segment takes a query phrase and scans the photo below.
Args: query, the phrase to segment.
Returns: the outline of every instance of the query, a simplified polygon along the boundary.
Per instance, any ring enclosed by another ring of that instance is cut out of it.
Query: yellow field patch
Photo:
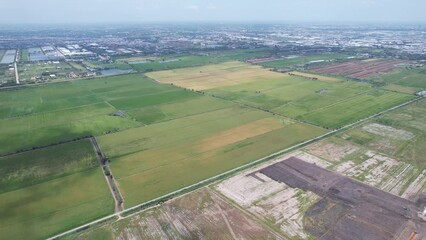
[[[227,130],[217,133],[209,137],[202,139],[199,146],[202,152],[208,151],[222,147],[239,142],[249,138],[264,134],[283,127],[286,125],[277,118],[265,118]]]
[[[285,75],[265,69],[260,66],[252,65],[240,62],[225,62],[227,63],[209,65],[200,67],[196,67],[170,70],[148,73],[145,75],[161,83],[173,84],[185,88],[197,90],[204,90],[219,87],[228,86],[251,82],[263,79],[280,78],[286,77]]]
[[[290,72],[290,74],[294,74],[295,75],[304,77],[309,78],[316,78],[321,81],[328,82],[340,82],[343,80],[334,77],[330,77],[314,74],[305,73],[301,72],[293,71],[294,72]]]

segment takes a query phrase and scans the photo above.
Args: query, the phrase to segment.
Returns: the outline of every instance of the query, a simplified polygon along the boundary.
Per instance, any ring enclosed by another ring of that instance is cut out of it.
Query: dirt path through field
[[[233,230],[232,227],[229,222],[226,216],[223,211],[223,210],[219,205],[217,202],[215,205],[223,219],[227,227],[233,238],[233,239],[237,240],[238,239]]]
[[[117,184],[110,170],[107,159],[104,156],[99,146],[95,137],[91,137],[90,140],[94,148],[97,155],[97,158],[105,178],[107,182],[109,188],[114,200],[115,204],[115,213],[117,213],[123,211],[124,207],[124,199],[121,194]]]

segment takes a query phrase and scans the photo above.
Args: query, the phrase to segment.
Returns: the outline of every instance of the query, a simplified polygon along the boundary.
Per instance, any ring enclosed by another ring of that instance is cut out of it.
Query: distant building
[[[420,91],[422,92],[417,92],[416,94],[417,96],[426,97],[426,91]]]

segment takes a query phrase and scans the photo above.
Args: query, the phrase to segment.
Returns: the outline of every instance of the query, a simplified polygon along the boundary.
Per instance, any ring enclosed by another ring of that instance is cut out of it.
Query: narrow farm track
[[[20,83],[18,71],[17,63],[15,60],[14,66],[15,74],[16,84],[18,84],[19,86]]]
[[[96,153],[98,161],[107,183],[115,203],[115,213],[118,213],[124,210],[124,200],[119,189],[117,184],[110,170],[107,159],[106,159],[101,150],[99,146],[95,137],[91,137],[90,141]]]
[[[17,64],[19,60],[19,49],[16,53],[14,64],[14,68],[15,76],[16,84],[18,85],[20,84],[18,70],[18,66]]]
[[[217,204],[216,203],[216,207],[218,211],[226,225],[233,238],[233,239],[237,240],[238,238],[235,234],[224,212],[223,213],[223,209]]]
[[[281,155],[298,149],[321,140],[357,126],[367,121],[391,111],[392,111],[424,99],[423,97],[419,97],[375,114],[340,128],[298,144],[292,146],[252,162],[230,170],[221,174],[212,177],[191,185],[177,190],[165,195],[149,201],[115,213],[86,224],[80,226],[57,235],[47,239],[52,240],[61,239],[71,234],[77,233],[112,219],[117,218],[125,218],[129,217],[153,207],[157,206],[164,201],[184,195],[221,180],[226,177],[230,176],[244,170],[265,162]]]

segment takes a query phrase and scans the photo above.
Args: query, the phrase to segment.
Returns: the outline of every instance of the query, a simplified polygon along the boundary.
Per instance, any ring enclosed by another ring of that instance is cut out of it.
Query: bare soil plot
[[[337,222],[333,225],[329,224],[324,232],[324,216],[329,210],[333,210],[333,207],[326,207],[327,205],[320,201],[309,210],[307,215],[312,218],[316,218],[315,224],[306,229],[320,239],[358,239],[362,238],[373,239],[393,239],[399,236],[407,224],[413,224],[414,230],[420,239],[426,236],[426,221],[424,221],[422,212],[426,204],[420,201],[416,203],[396,196],[351,179],[326,170],[313,164],[307,163],[297,158],[293,157],[263,169],[260,172],[279,182],[283,182],[292,187],[314,192],[316,194],[339,205],[342,210],[333,212],[339,215]]]
[[[399,159],[390,157],[375,151],[373,151],[345,140],[337,138],[329,138],[308,146],[303,150],[309,153],[296,155],[303,160],[342,174],[356,179],[401,197],[409,199],[416,199],[426,188],[426,176],[424,176],[425,170],[414,165],[404,162]],[[316,156],[321,157],[321,161],[325,161],[330,164],[322,164],[318,161],[312,161]],[[344,150],[351,149],[348,151]]]
[[[320,141],[309,146],[307,149],[308,152],[327,160],[332,162],[336,162],[340,161],[345,157],[359,150],[359,147],[348,142],[338,142]]]
[[[412,133],[408,131],[400,129],[397,129],[390,126],[387,126],[375,123],[370,123],[372,124],[365,125],[361,128],[365,131],[385,137],[401,140],[409,140],[415,137],[416,136]]]
[[[240,62],[226,62],[226,63],[189,68],[171,70],[148,73],[145,75],[161,83],[167,83],[190,89],[198,90],[202,90],[225,86],[228,86],[251,82],[264,79],[279,78],[284,76],[284,75],[262,68],[262,67]]]
[[[261,221],[273,227],[274,229],[287,238],[306,239],[311,236],[304,231],[303,224],[304,212],[320,198],[316,195],[299,189],[294,189],[283,183],[279,183],[257,171],[263,168],[274,163],[282,160],[282,158],[270,162],[266,163],[252,169],[245,171],[222,182],[215,186],[215,189],[254,215]],[[301,152],[296,152],[286,156],[290,156],[304,154]],[[315,159],[320,162],[320,159]]]
[[[271,225],[286,237],[293,238],[309,239],[311,235],[305,231],[307,230],[316,237],[318,232],[323,233],[330,228],[345,214],[349,213],[346,205],[334,200],[328,199],[325,205],[318,195],[303,189],[292,188],[291,181],[283,183],[275,181],[271,176],[266,176],[261,170],[290,157],[296,157],[311,165],[331,170],[362,181],[397,196],[416,201],[426,188],[426,172],[413,166],[365,149],[346,141],[340,141],[334,138],[324,140],[316,144],[308,146],[304,151],[320,154],[321,158],[302,151],[293,152],[273,161],[243,172],[216,185],[215,189],[253,214],[262,221]],[[323,176],[316,172],[306,174],[313,178],[318,178],[322,188],[332,184],[336,180],[330,175]],[[352,222],[349,227],[358,228],[357,222]],[[323,209],[316,214],[313,209]],[[322,146],[326,146],[326,151],[321,151]],[[365,234],[373,234],[367,229]],[[339,157],[333,155],[334,151]]]
[[[161,206],[130,218],[81,235],[76,239],[92,239],[98,236],[108,236],[107,239],[118,239],[122,240],[143,239],[282,239],[266,227],[254,221],[251,217],[222,199],[219,195],[207,189],[203,189],[196,192],[192,193],[171,201]]]
[[[383,73],[391,72],[401,66],[401,65],[406,63],[406,61],[398,60],[387,60],[381,59],[383,60],[365,61],[358,61],[339,64],[313,69],[311,71],[319,73],[327,74],[340,75],[352,78],[364,79],[379,75]]]
[[[386,155],[390,157],[413,165],[420,169],[426,169],[426,164],[424,156],[426,155],[426,101],[423,100],[399,109],[385,114],[362,126],[350,130],[339,136],[337,136],[358,145]]]

